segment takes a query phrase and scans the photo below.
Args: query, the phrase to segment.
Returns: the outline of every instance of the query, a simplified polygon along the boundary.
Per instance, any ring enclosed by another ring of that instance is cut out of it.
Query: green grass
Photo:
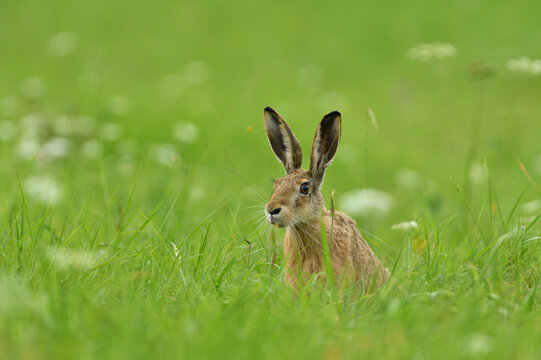
[[[0,358],[48,359],[53,358],[352,358],[426,359],[487,358],[534,359],[541,358],[541,210],[530,204],[541,199],[540,121],[541,76],[508,71],[506,61],[520,57],[541,58],[539,5],[529,1],[369,3],[291,2],[143,2],[102,0],[89,2],[4,1],[0,6],[0,120],[6,141],[0,141]],[[303,146],[306,167],[313,132],[324,114],[335,109],[343,114],[343,137],[336,159],[329,169],[322,189],[330,208],[330,193],[335,190],[337,211],[347,191],[371,187],[392,195],[393,208],[379,216],[355,216],[360,229],[393,276],[393,281],[372,295],[361,296],[352,289],[320,289],[314,284],[296,299],[283,281],[282,230],[269,228],[261,219],[262,206],[272,190],[271,179],[284,174],[264,138],[262,114],[264,106],[273,106],[290,124]],[[71,143],[67,156],[49,160],[37,149],[26,160],[20,156],[21,141],[31,133],[39,147],[58,135]],[[408,59],[408,48],[437,40],[457,47],[456,57],[425,62]],[[51,56],[52,36],[63,31],[75,36],[76,46],[64,57]],[[200,135],[193,143],[175,140],[174,124],[180,121],[194,123]],[[67,124],[76,124],[81,115],[94,118],[97,130],[82,134],[64,134]],[[472,81],[468,70],[478,61],[494,68],[493,77]],[[100,128],[108,122],[122,126],[122,138],[110,142],[100,138]],[[84,156],[83,145],[95,139],[104,148],[94,159]],[[418,230],[392,231],[392,224],[415,220]],[[164,153],[165,167],[156,161],[156,143],[169,144]],[[7,140],[5,122],[11,123],[16,133]],[[59,185],[57,201],[50,201],[55,184]],[[27,118],[30,113],[40,117],[37,123]],[[376,129],[367,108],[375,113]]]

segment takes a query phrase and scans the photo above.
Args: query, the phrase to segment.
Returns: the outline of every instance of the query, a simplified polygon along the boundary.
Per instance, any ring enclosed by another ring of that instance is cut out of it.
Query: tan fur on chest
[[[329,211],[325,211],[324,215],[326,232],[329,243],[332,269],[334,276],[339,283],[354,281],[367,292],[382,285],[388,279],[389,273],[360,234],[353,219],[340,212],[336,212],[333,222]],[[284,239],[284,254],[287,260],[287,266],[285,278],[292,287],[298,288],[315,275],[324,275],[323,254],[321,242],[321,230],[317,231],[313,228],[305,226],[305,228],[287,229]],[[319,221],[313,225],[321,228]]]

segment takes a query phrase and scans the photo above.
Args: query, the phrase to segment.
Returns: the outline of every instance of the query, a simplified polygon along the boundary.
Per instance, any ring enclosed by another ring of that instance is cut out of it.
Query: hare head
[[[324,116],[316,130],[312,146],[310,166],[309,170],[302,169],[302,153],[300,145],[292,130],[276,111],[267,106],[264,110],[264,120],[267,136],[272,150],[285,169],[286,176],[274,180],[274,189],[270,199],[265,206],[266,217],[270,223],[279,227],[291,227],[316,220],[319,218],[324,201],[320,191],[326,169],[332,161],[337,151],[341,129],[341,116],[339,112],[335,111]]]

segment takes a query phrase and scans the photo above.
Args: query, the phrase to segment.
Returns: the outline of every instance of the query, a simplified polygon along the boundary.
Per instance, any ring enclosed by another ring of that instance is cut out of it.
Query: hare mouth
[[[272,225],[282,228],[287,226],[288,225],[284,223],[284,219],[275,215],[272,215],[267,213],[266,215],[268,222]]]

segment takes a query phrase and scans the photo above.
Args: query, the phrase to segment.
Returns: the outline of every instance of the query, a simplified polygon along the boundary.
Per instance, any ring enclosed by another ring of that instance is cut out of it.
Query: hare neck
[[[321,217],[315,217],[304,222],[296,224],[286,229],[286,236],[290,239],[291,246],[304,253],[308,251],[317,252],[321,250]]]

